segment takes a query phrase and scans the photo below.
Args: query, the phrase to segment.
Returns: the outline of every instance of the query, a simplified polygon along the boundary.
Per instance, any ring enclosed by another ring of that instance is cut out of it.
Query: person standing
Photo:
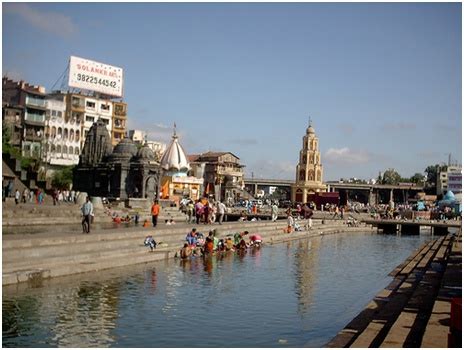
[[[157,226],[157,222],[160,210],[160,207],[158,203],[158,200],[154,200],[151,208],[152,220],[153,227],[155,227]]]
[[[90,199],[87,195],[86,200],[86,201],[81,208],[81,211],[83,216],[82,225],[83,229],[83,233],[90,233],[90,229],[91,217],[93,214],[93,205],[90,201]]]
[[[220,225],[222,225],[223,220],[225,212],[226,207],[225,204],[220,201],[218,201],[217,204],[217,212],[219,217],[218,220]]]
[[[274,203],[271,208],[272,221],[275,222],[277,220],[278,216],[278,208],[276,204]]]
[[[294,219],[291,214],[290,212],[287,217],[287,233],[291,233],[293,231],[295,223]]]
[[[29,191],[28,188],[25,188],[23,192],[22,198],[22,202],[25,203],[26,203],[29,195]]]
[[[21,196],[19,191],[20,190],[16,189],[15,194],[15,201],[16,205],[19,204],[20,200],[20,196]]]

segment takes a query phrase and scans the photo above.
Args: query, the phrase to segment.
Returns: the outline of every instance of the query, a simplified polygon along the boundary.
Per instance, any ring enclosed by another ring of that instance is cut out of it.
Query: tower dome
[[[309,120],[309,124],[306,132],[307,134],[311,134],[313,135],[315,134],[315,130],[312,125],[312,121],[310,117]]]
[[[110,155],[109,160],[115,162],[113,161],[129,160],[134,156],[137,154],[137,148],[135,145],[129,138],[126,137],[118,143],[115,147],[112,154]]]
[[[155,160],[155,155],[152,149],[145,143],[138,151],[137,153],[137,157],[139,161],[150,161]]]
[[[190,168],[186,155],[182,147],[178,141],[178,137],[174,131],[170,145],[168,146],[161,159],[160,164],[161,168],[167,171],[174,171],[186,173]]]

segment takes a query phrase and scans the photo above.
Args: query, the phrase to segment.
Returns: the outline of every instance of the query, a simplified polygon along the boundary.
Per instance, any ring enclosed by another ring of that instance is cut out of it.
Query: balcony
[[[118,119],[116,119],[113,124],[114,128],[114,129],[125,130],[125,123]]]
[[[34,108],[46,109],[46,101],[43,99],[35,98],[30,96],[26,96],[26,101],[25,101],[27,106]]]
[[[119,116],[126,117],[127,111],[126,105],[120,104],[116,104],[115,102],[113,107],[114,113],[114,115]]]
[[[31,122],[36,125],[39,124],[43,124],[45,120],[45,113],[43,114],[34,113],[26,112],[24,117],[26,122]]]
[[[82,112],[85,108],[84,100],[79,98],[72,98],[71,103],[72,109],[77,110],[82,110]]]
[[[43,135],[43,132],[38,135],[38,133],[34,130],[28,130],[25,134],[25,138],[24,136],[25,141],[40,142],[43,140],[42,133]]]

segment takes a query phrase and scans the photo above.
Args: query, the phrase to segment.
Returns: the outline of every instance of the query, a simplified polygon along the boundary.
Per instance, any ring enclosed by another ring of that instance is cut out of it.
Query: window
[[[61,147],[59,144],[56,149],[57,156],[61,156]]]
[[[76,147],[75,150],[75,155],[79,155],[79,147]]]
[[[55,110],[51,110],[51,115],[52,117],[56,117],[57,116],[57,112]]]
[[[68,152],[67,146],[63,146],[63,156],[66,156]]]
[[[66,127],[64,130],[64,140],[67,140],[68,138],[68,130]]]
[[[93,124],[94,120],[94,117],[88,116],[86,116],[86,122],[92,122]]]
[[[62,135],[62,129],[60,126],[58,129],[58,136],[61,137]]]
[[[78,97],[72,97],[72,105],[75,107],[80,107],[82,106],[81,99]]]
[[[76,141],[80,141],[80,134],[78,130],[76,132]]]
[[[70,137],[69,135],[70,141],[74,141],[74,131],[72,128],[70,131]]]
[[[62,118],[62,111],[57,111],[57,116],[58,118]]]
[[[118,115],[125,115],[125,105],[121,104],[115,104],[114,108],[115,110],[115,114]]]
[[[304,169],[302,170],[300,170],[300,172],[299,177],[300,181],[305,181],[305,174],[306,176],[305,171]]]
[[[86,107],[91,109],[95,109],[95,102],[87,101],[86,103]]]
[[[108,104],[101,104],[101,110],[104,111],[109,112],[110,108],[110,105]]]
[[[107,125],[109,125],[109,120],[107,119],[101,118],[103,122]]]

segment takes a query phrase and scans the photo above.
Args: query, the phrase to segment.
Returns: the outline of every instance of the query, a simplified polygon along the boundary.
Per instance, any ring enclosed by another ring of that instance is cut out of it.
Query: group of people
[[[77,203],[77,199],[80,192],[79,191],[71,190],[72,191],[66,190],[62,190],[54,189],[52,195],[53,201],[53,205],[56,205],[62,203],[66,203],[75,204]]]
[[[296,217],[293,217],[291,208],[288,208],[286,212],[287,216],[287,228],[285,232],[290,233],[294,231],[300,231],[304,229],[300,224],[301,219],[305,221],[303,225],[305,229],[310,230],[312,229],[312,218],[314,214],[312,207],[308,204],[304,204],[304,205],[297,209],[297,213]]]
[[[249,235],[248,231],[236,233],[232,236],[228,236],[219,240],[216,234],[216,230],[211,230],[206,238],[204,236],[201,232],[197,232],[196,228],[194,228],[186,235],[186,242],[179,253],[180,258],[185,259],[189,258],[191,256],[205,256],[216,252],[237,251],[246,251],[247,248],[252,247],[260,247],[262,243],[262,237],[258,234],[253,234],[249,236],[249,241],[246,241],[245,236]]]
[[[43,191],[39,189],[34,190],[30,190],[26,187],[21,193],[18,188],[14,193],[15,203],[17,205],[20,203],[31,203],[42,204],[44,200],[45,195]],[[5,196],[4,199],[5,201]]]
[[[226,205],[220,201],[216,201],[213,199],[209,199],[205,197],[195,201],[190,200],[190,199],[185,202],[181,203],[181,209],[188,215],[187,222],[191,223],[195,222],[197,225],[201,223],[207,224],[211,224],[217,221],[221,226],[223,221],[226,210]]]

